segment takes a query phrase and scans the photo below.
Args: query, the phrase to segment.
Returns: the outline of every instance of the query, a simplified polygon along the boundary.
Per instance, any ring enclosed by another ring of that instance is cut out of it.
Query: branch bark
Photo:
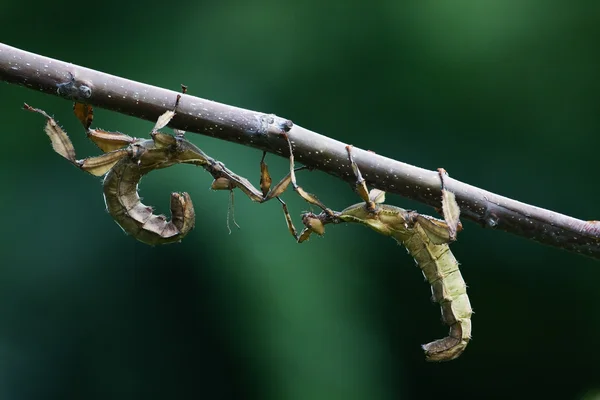
[[[285,157],[289,156],[286,143],[281,134],[282,129],[291,128],[287,133],[292,141],[296,159],[312,169],[318,169],[353,184],[356,180],[347,160],[346,144],[303,128],[281,117],[235,107],[183,94],[177,114],[169,125],[174,128],[214,137],[252,147]],[[154,122],[163,113],[173,107],[177,92],[137,82],[28,52],[0,43],[0,80],[69,99],[82,101],[100,107]],[[443,180],[446,188],[455,193],[463,217],[476,222],[484,227],[498,229],[570,251],[600,259],[600,222],[581,220],[504,197],[447,177]],[[353,154],[365,178],[370,186],[436,207],[441,208],[441,189],[438,171],[430,171],[354,147]]]

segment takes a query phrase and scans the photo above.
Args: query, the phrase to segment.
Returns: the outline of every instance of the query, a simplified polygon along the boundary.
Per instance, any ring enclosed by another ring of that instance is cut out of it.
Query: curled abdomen
[[[448,361],[456,358],[464,351],[471,337],[471,319],[472,309],[466,291],[466,285],[459,270],[457,261],[450,250],[447,244],[433,244],[424,232],[417,231],[403,243],[413,257],[431,286],[433,301],[440,304],[443,322],[451,328],[447,337],[428,343],[422,346],[428,361]]]
[[[152,207],[142,204],[137,192],[138,184],[144,174],[149,171],[137,166],[134,161],[127,159],[120,162],[107,174],[104,180],[104,194],[107,210],[124,231],[138,240],[151,245],[164,244],[181,241],[194,226],[195,214],[190,196],[186,193],[172,193],[170,202],[172,218],[169,222],[164,215],[154,215]]]

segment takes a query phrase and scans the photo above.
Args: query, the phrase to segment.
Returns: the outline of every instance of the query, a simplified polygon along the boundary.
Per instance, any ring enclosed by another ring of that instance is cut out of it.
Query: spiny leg
[[[58,125],[54,119],[41,109],[34,108],[24,103],[24,109],[41,114],[47,119],[47,123],[45,127],[45,131],[51,141],[54,150],[60,155],[76,166],[89,173],[96,176],[101,176],[105,174],[118,162],[122,159],[128,156],[128,150],[124,149],[114,150],[99,156],[85,158],[77,161],[76,157],[74,147],[66,132]]]
[[[73,112],[83,126],[89,139],[97,145],[102,151],[106,153],[120,149],[127,146],[135,141],[135,139],[127,135],[117,132],[111,132],[99,129],[90,128],[93,121],[93,109],[91,105],[77,102],[73,106]]]

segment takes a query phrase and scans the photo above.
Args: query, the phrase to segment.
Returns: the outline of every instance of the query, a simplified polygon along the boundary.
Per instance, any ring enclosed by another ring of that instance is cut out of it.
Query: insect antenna
[[[234,194],[233,190],[230,190],[230,197],[228,206],[227,217],[227,228],[230,234],[232,233],[229,222],[230,218],[238,229],[241,229],[239,225],[237,223],[235,219],[234,202]],[[231,219],[230,217],[231,214]]]

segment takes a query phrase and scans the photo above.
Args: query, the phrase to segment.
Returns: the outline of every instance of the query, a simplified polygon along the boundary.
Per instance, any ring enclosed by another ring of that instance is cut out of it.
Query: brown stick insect
[[[457,358],[464,351],[471,337],[471,319],[472,309],[466,291],[466,285],[459,270],[459,264],[447,245],[456,239],[456,233],[462,229],[459,219],[460,210],[453,194],[444,188],[443,178],[446,173],[443,169],[438,169],[442,183],[442,207],[444,220],[438,219],[394,206],[382,204],[385,199],[385,192],[375,189],[368,191],[365,180],[352,156],[351,146],[346,146],[348,157],[357,180],[355,189],[364,202],[351,206],[339,212],[326,208],[311,195],[306,198],[304,191],[298,193],[312,204],[318,205],[323,211],[319,215],[309,212],[303,214],[303,222],[306,227],[298,238],[299,242],[306,240],[313,232],[322,236],[325,224],[359,223],[367,226],[379,233],[391,237],[404,246],[413,257],[431,286],[432,300],[440,304],[443,322],[450,327],[449,336],[429,343],[422,346],[428,361],[447,361]],[[293,156],[291,162],[291,173],[293,177]]]
[[[279,197],[290,183],[290,173],[271,189],[271,179],[263,156],[261,163],[261,192],[246,179],[227,169],[223,163],[214,159],[184,138],[184,131],[175,130],[175,136],[160,132],[173,118],[181,97],[178,95],[174,110],[166,112],[160,116],[150,134],[152,139],[139,139],[120,133],[90,128],[93,118],[93,110],[91,106],[75,102],[74,112],[86,130],[88,137],[105,153],[99,156],[77,160],[72,142],[52,117],[45,112],[25,104],[23,108],[43,115],[47,120],[45,131],[50,138],[54,150],[79,168],[95,176],[104,176],[103,188],[106,207],[110,214],[124,231],[138,240],[151,245],[164,244],[181,241],[195,225],[195,213],[189,193],[171,193],[171,210],[172,218],[169,222],[165,216],[153,214],[153,208],[142,204],[138,192],[138,185],[142,177],[153,170],[164,168],[177,164],[190,164],[202,167],[212,175],[214,179],[211,188],[215,190],[230,190],[233,197],[233,189],[238,188],[252,200],[263,203],[275,197],[281,202],[289,228],[292,233],[296,232],[284,202]]]

